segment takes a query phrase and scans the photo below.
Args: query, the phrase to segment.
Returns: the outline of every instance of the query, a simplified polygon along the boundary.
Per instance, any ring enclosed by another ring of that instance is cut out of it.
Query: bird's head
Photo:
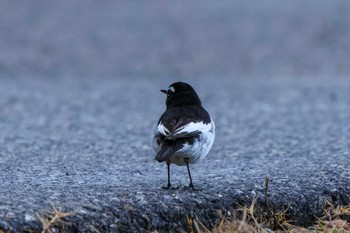
[[[183,82],[178,82],[171,84],[168,89],[169,90],[161,90],[161,92],[165,93],[167,96],[166,103],[167,107],[175,106],[196,105],[201,105],[201,102],[197,94],[191,85],[188,84]]]

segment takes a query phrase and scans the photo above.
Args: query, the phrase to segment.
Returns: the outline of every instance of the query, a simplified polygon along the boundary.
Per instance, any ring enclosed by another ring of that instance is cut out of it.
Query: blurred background
[[[167,2],[163,1],[63,1],[0,1],[0,77],[24,77],[107,78],[145,78],[152,80],[171,77],[176,80],[191,78],[256,77],[285,76],[347,76],[350,71],[350,2],[345,0],[312,0],[308,1],[298,0],[283,2],[277,0],[263,1],[208,1],[204,0]]]

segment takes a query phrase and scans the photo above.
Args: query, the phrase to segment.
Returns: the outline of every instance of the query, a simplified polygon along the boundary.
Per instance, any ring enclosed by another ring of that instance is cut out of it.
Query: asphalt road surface
[[[73,212],[64,228],[69,232],[129,232],[178,229],[187,229],[186,215],[196,218],[210,229],[220,218],[219,210],[227,215],[241,205],[249,205],[255,196],[260,207],[264,206],[266,175],[270,180],[268,197],[270,205],[278,211],[288,208],[287,217],[300,225],[311,225],[322,212],[322,207],[327,200],[336,205],[350,204],[350,103],[349,56],[350,26],[349,1],[310,1],[294,1],[278,7],[278,1],[248,3],[227,1],[219,4],[200,1],[190,4],[182,0],[176,3],[110,2],[97,3],[90,0],[84,3],[35,1],[26,3],[5,1],[0,4],[0,230],[15,232],[38,230],[42,228],[36,214],[51,208],[50,203],[63,211]],[[159,90],[180,79],[193,85],[216,123],[216,140],[206,159],[191,168],[195,185],[200,191],[191,191],[180,188],[189,184],[185,167],[172,167],[172,183],[181,187],[177,190],[165,190],[161,188],[166,182],[166,165],[156,162],[150,143],[151,128],[165,108],[165,96]]]

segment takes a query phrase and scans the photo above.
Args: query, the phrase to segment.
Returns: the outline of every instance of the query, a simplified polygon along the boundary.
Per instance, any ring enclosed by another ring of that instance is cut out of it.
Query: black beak
[[[159,90],[162,92],[166,94],[167,94],[167,90]]]

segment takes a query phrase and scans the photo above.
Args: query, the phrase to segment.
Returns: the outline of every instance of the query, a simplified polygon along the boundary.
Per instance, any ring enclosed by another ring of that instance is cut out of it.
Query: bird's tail
[[[177,150],[177,149],[173,147],[163,146],[159,152],[157,154],[155,158],[158,162],[162,162],[165,161],[171,157]]]

